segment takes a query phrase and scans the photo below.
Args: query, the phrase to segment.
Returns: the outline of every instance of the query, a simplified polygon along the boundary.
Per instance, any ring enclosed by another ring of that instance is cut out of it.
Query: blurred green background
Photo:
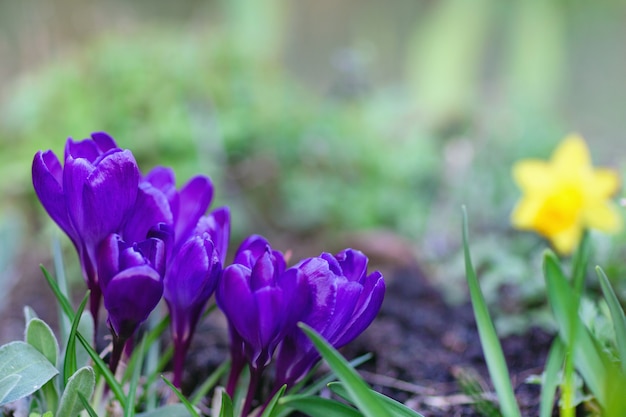
[[[586,137],[596,164],[612,166],[626,173],[626,3],[620,0],[574,1],[540,0],[457,0],[177,1],[27,1],[0,1],[0,289],[11,296],[0,298],[0,315],[15,317],[21,330],[21,303],[40,304],[42,298],[17,289],[31,281],[42,287],[38,263],[50,264],[52,235],[60,235],[35,198],[30,181],[30,164],[35,151],[49,148],[61,154],[66,137],[82,138],[99,129],[111,133],[122,147],[132,149],[144,173],[156,164],[173,166],[181,183],[196,173],[209,174],[216,184],[216,205],[230,204],[233,214],[232,250],[249,233],[263,233],[281,250],[293,249],[295,259],[349,246],[364,250],[378,266],[420,267],[452,303],[465,299],[462,263],[459,255],[461,204],[468,206],[473,251],[490,301],[500,316],[499,329],[509,333],[543,321],[542,287],[539,264],[544,243],[535,236],[511,230],[508,217],[519,194],[510,177],[511,164],[520,157],[546,157],[565,134],[575,130]],[[614,279],[625,275],[626,239],[622,236],[596,236],[596,259]],[[65,237],[61,237],[71,276],[79,273]]]

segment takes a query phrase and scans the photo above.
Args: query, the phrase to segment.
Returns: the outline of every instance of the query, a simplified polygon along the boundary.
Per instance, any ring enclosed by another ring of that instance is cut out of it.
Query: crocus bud
[[[252,236],[242,243],[235,257],[235,263],[227,267],[224,271],[216,292],[217,304],[227,317],[231,338],[232,367],[227,390],[231,395],[243,365],[242,359],[248,363],[256,379],[269,363],[276,347],[283,339],[287,333],[292,332],[308,305],[309,299],[308,284],[299,268],[285,269],[285,262],[282,254],[272,249],[265,239],[258,236]]]
[[[104,304],[108,314],[108,322],[113,335],[113,351],[110,363],[111,370],[115,370],[125,343],[134,333],[140,324],[145,321],[160,300],[163,293],[162,275],[165,270],[165,250],[163,241],[155,238],[150,238],[144,241],[132,244],[125,243],[119,235],[113,234],[103,241],[98,250],[98,269],[100,273],[100,284],[104,299]]]
[[[377,271],[367,275],[368,260],[363,253],[352,249],[346,249],[334,256],[324,252],[320,257],[306,259],[295,267],[300,270],[310,286],[313,294],[311,306],[302,321],[310,326],[323,336],[334,348],[339,348],[351,341],[369,326],[381,307],[385,289],[384,281],[381,273]],[[310,341],[300,329],[295,329],[286,336],[278,351],[276,362],[276,386],[280,387],[284,384],[291,386],[304,376],[319,359],[319,355]]]

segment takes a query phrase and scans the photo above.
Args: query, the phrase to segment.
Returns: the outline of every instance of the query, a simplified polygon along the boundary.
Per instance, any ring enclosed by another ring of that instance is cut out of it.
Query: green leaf
[[[298,325],[313,343],[318,351],[338,377],[345,385],[351,400],[366,417],[391,417],[392,415],[378,398],[372,394],[371,390],[354,369],[349,365],[348,361],[321,336],[315,330],[303,323],[299,323]]]
[[[52,365],[56,366],[59,353],[59,347],[58,342],[51,328],[42,320],[38,318],[32,318],[27,325],[25,333],[25,341],[36,349],[48,359]]]
[[[68,379],[67,384],[60,400],[57,415],[62,416],[75,416],[85,408],[79,397],[79,393],[85,398],[90,398],[94,392],[95,386],[95,373],[91,367],[83,367],[77,371]]]
[[[172,404],[149,411],[137,414],[135,417],[188,417],[192,416],[187,408],[182,404]]]
[[[88,340],[94,340],[94,321],[90,311],[83,311],[80,317],[80,320],[78,324],[78,331]],[[77,369],[78,368],[89,365],[90,363],[90,356],[81,344],[76,344],[75,348],[76,354],[75,353]],[[69,339],[69,330],[68,332],[68,341]]]
[[[492,321],[475,272],[473,267],[469,250],[468,236],[467,213],[465,207],[463,207],[463,242],[467,281],[470,292],[470,296],[485,358],[491,379],[496,391],[504,417],[520,417],[521,413],[517,404],[511,383],[503,352]]]
[[[198,404],[219,381],[222,376],[226,373],[230,366],[230,361],[225,361],[210,375],[196,391],[191,397],[190,402],[194,405]]]
[[[0,386],[0,392],[5,391],[8,386],[13,385],[13,388],[4,397],[0,403],[0,405],[8,403],[24,397],[37,391],[47,382],[57,375],[58,371],[49,361],[49,360],[36,349],[27,343],[19,341],[15,341],[4,345],[0,347],[0,375],[4,376],[0,382],[5,383],[4,387]],[[15,383],[15,377],[10,377],[14,375],[18,376],[20,380]]]
[[[98,415],[89,402],[85,396],[79,392],[78,393],[78,398],[85,409],[85,410],[89,416],[90,417],[98,417]]]
[[[77,369],[76,346],[76,340],[75,336],[77,332],[81,316],[84,309],[89,298],[90,292],[88,289],[72,321],[72,325],[67,343],[63,368],[64,374],[64,380],[66,384],[70,377],[75,373]]]
[[[162,375],[161,377],[164,382],[169,386],[189,412],[193,417],[200,417],[200,416],[193,405],[187,399],[169,380]]]
[[[540,417],[551,417],[554,405],[555,392],[559,382],[559,373],[564,361],[566,352],[563,342],[557,337],[553,342],[548,355],[544,372],[540,397]]]
[[[621,366],[622,372],[626,373],[626,317],[617,297],[604,271],[597,265],[596,270],[601,286],[603,294],[609,308],[612,319],[615,332],[616,342],[618,353],[621,360]]]
[[[38,318],[38,316],[34,310],[29,306],[24,306],[23,310],[25,319],[25,322],[28,323],[31,319],[36,318]]]
[[[76,337],[88,353],[94,363],[95,370],[103,376],[115,397],[120,403],[121,407],[124,408],[127,406],[126,401],[126,397],[121,387],[108,367],[80,332],[76,332]]]
[[[127,406],[124,413],[124,417],[133,417],[135,412],[135,397],[137,392],[137,388],[142,367],[144,355],[143,354],[145,346],[145,338],[143,338],[139,347],[139,354],[135,363],[130,383],[128,388],[129,392],[127,399]]]
[[[53,292],[63,311],[70,321],[74,319],[74,312],[70,302],[67,298],[63,293],[57,283],[43,266],[44,265],[39,265],[43,273],[45,278]]]
[[[272,417],[277,404],[279,399],[282,397],[286,389],[286,385],[283,385],[279,390],[272,398],[265,409],[261,417]]]
[[[304,384],[312,375],[315,370],[315,366],[305,377],[290,390],[290,393],[298,392],[299,394],[306,395],[312,395],[318,393],[330,383],[337,380],[336,375],[331,371],[324,376],[314,381],[309,385],[302,389],[301,388],[306,384]],[[351,367],[355,368],[371,359],[373,355],[369,352],[350,361],[349,363]]]
[[[4,399],[15,387],[19,382],[22,376],[13,374],[15,375],[9,375],[4,378],[0,380],[0,404],[2,404]]]
[[[602,349],[597,345],[589,331],[582,323],[571,301],[576,299],[574,291],[560,268],[559,261],[551,251],[546,251],[544,258],[544,273],[549,301],[557,322],[560,336],[563,341],[569,341],[572,334],[576,335],[573,346],[568,347],[573,350],[575,367],[580,373],[588,387],[602,405],[606,403],[604,385],[607,380],[609,361]]]
[[[219,395],[220,405],[220,410],[219,417],[233,417],[234,413],[233,404],[231,399],[224,389],[220,389],[216,391],[216,395]]]
[[[291,395],[282,398],[279,400],[279,404],[284,407],[297,410],[311,417],[362,417],[363,414],[357,410],[345,404],[332,400],[320,397],[301,395]]]
[[[380,398],[385,404],[394,417],[423,417],[422,415],[411,409],[407,407],[403,404],[395,400],[373,390],[371,390],[372,394]],[[327,385],[330,389],[336,394],[345,399],[350,400],[346,389],[342,383],[334,382]]]

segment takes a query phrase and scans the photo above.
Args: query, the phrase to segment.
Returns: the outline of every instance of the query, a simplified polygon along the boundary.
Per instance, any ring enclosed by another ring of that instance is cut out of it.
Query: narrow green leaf
[[[97,352],[93,349],[89,343],[80,332],[76,332],[76,337],[88,353],[94,363],[95,370],[103,376],[115,397],[120,403],[121,407],[124,408],[127,406],[126,401],[126,397],[121,386],[117,381],[107,365],[100,357]]]
[[[143,354],[145,346],[145,338],[143,338],[139,347],[140,353],[134,365],[132,376],[129,386],[129,393],[127,399],[127,406],[124,413],[124,417],[133,417],[135,413],[135,399],[140,375],[143,363]]]
[[[283,396],[286,389],[286,385],[283,385],[279,390],[272,398],[265,409],[261,417],[272,417],[276,407],[279,399]]]
[[[78,331],[88,340],[94,340],[94,321],[90,311],[83,311],[80,317],[80,320],[78,324]],[[78,368],[89,365],[90,363],[90,356],[82,346],[81,344],[75,344],[76,358],[77,369]],[[69,334],[70,330],[67,331],[69,341]],[[68,328],[71,328],[71,322],[68,326]]]
[[[179,399],[193,417],[200,417],[200,416],[193,405],[189,402],[185,396],[166,378],[162,375],[161,377],[164,382],[166,383]]]
[[[344,384],[350,396],[351,400],[366,417],[391,417],[391,415],[382,402],[376,397],[371,394],[371,390],[354,369],[349,364],[347,360],[322,337],[312,328],[303,323],[299,323],[298,325],[313,343],[318,351],[338,377]]]
[[[612,319],[615,332],[617,349],[621,360],[621,368],[623,373],[626,373],[626,318],[623,310],[607,276],[601,268],[597,265],[596,272],[600,282],[604,297],[607,303]]]
[[[11,390],[4,395],[0,405],[11,402],[31,394],[37,391],[46,383],[58,374],[58,370],[49,362],[49,360],[36,349],[27,343],[19,341],[16,341],[0,346],[0,373],[3,377],[0,387],[0,392],[8,390],[8,387],[12,386]],[[16,383],[16,376],[20,378]]]
[[[580,298],[584,290],[584,280],[589,258],[591,253],[591,245],[588,231],[585,231],[583,235],[582,239],[574,256],[573,263],[572,279],[571,281],[576,295]]]
[[[48,359],[52,365],[56,366],[59,353],[59,344],[51,328],[42,320],[38,318],[32,318],[27,325],[25,333],[25,341],[29,344],[34,347]]]
[[[76,339],[75,337],[82,314],[90,295],[90,291],[88,289],[73,319],[68,340],[67,343],[65,357],[63,366],[64,376],[64,381],[67,385],[69,378],[77,371],[76,348]]]
[[[575,294],[559,265],[558,258],[550,251],[546,251],[544,258],[544,273],[549,301],[558,325],[560,337],[565,342],[569,341],[572,333],[577,336],[573,346],[569,346],[573,350],[575,367],[580,373],[588,387],[602,405],[606,403],[604,384],[607,379],[608,372],[607,368],[609,361],[606,355],[593,339],[587,328],[583,325],[572,303],[575,298]]]
[[[85,396],[79,391],[80,392],[77,392],[78,397],[82,405],[89,416],[90,417],[98,417],[97,413],[95,411],[91,406]]]
[[[182,404],[170,404],[156,409],[136,414],[136,417],[190,417],[191,415],[186,407]]]
[[[540,417],[548,417],[552,416],[552,411],[554,406],[554,402],[556,389],[559,383],[559,371],[562,367],[566,352],[563,342],[557,337],[553,342],[548,355],[544,371],[540,399]]]
[[[220,379],[226,372],[230,366],[230,361],[226,361],[219,366],[203,383],[193,394],[190,400],[191,404],[196,405],[203,399],[214,386],[218,383]]]
[[[16,387],[20,380],[21,376],[16,374],[12,374],[5,377],[0,380],[0,404],[4,403],[3,401],[8,394]]]
[[[319,392],[331,382],[337,380],[337,377],[332,370],[324,376],[314,381],[303,389],[301,389],[305,384],[308,379],[310,379],[315,370],[315,366],[296,386],[289,390],[289,393],[297,393],[305,395],[312,395]],[[374,356],[369,352],[350,361],[349,363],[351,367],[356,368],[370,359]]]
[[[498,337],[489,314],[488,309],[475,272],[473,267],[469,250],[468,235],[467,213],[465,207],[463,207],[463,242],[466,272],[466,277],[470,292],[470,296],[479,333],[481,343],[491,379],[496,391],[504,417],[520,417],[521,414],[515,398],[504,356]]]
[[[394,417],[423,417],[422,415],[411,409],[407,407],[403,404],[395,400],[373,390],[371,390],[372,394],[380,398],[385,404]],[[349,401],[349,396],[346,389],[342,383],[337,382],[333,382],[328,385],[329,389],[339,396]]]
[[[56,281],[51,276],[42,264],[40,267],[43,273],[45,278],[53,292],[63,311],[70,321],[74,319],[74,312],[70,302],[61,290],[58,285]]]
[[[78,370],[68,379],[67,384],[59,402],[59,408],[57,412],[57,416],[75,416],[85,408],[82,402],[81,402],[79,394],[83,396],[85,399],[91,397],[95,388],[95,373],[91,367],[83,367]]]
[[[345,404],[333,400],[320,397],[301,395],[290,395],[280,399],[279,404],[284,407],[289,409],[293,409],[303,413],[311,417],[362,417],[361,412]]]

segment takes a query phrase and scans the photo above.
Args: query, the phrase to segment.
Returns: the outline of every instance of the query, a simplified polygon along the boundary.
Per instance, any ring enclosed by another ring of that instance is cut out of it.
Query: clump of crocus
[[[100,276],[100,286],[103,294],[105,307],[108,313],[108,322],[113,338],[113,349],[109,365],[114,373],[126,343],[135,332],[138,327],[148,316],[160,301],[163,293],[163,277],[165,270],[165,246],[163,240],[152,238],[132,244],[125,243],[118,234],[112,234],[98,247],[98,269]]]
[[[318,332],[335,348],[340,348],[354,339],[370,325],[380,309],[384,296],[385,286],[382,274],[378,271],[367,274],[368,259],[361,251],[346,249],[334,256],[324,252],[319,257],[306,259],[296,266],[302,271],[308,282],[312,291],[312,304],[302,321]],[[290,387],[304,376],[320,358],[312,343],[300,329],[296,329],[288,334],[280,346],[276,360],[276,390],[285,384]]]
[[[516,163],[513,169],[513,177],[524,194],[512,213],[512,222],[515,227],[525,230],[532,230],[547,238],[558,252],[565,255],[571,253],[578,245],[585,229],[596,229],[607,232],[616,232],[622,227],[622,218],[610,198],[619,189],[619,178],[616,172],[609,169],[593,168],[586,144],[580,136],[572,134],[566,137],[553,154],[550,161],[527,159]]]
[[[229,395],[233,395],[239,376],[246,362],[250,369],[250,382],[243,408],[242,415],[246,415],[249,410],[260,378],[265,368],[270,362],[275,349],[288,333],[292,332],[308,307],[310,295],[308,283],[304,274],[299,268],[285,268],[285,259],[281,252],[273,250],[267,241],[259,236],[251,236],[242,243],[235,256],[234,263],[225,269],[216,292],[217,303],[228,319],[231,344],[231,370],[226,389]]]
[[[217,284],[225,260],[230,232],[230,216],[228,208],[220,208],[205,216],[213,195],[213,186],[209,178],[202,176],[193,177],[180,190],[176,189],[174,172],[170,168],[156,167],[146,175],[142,182],[147,187],[159,190],[166,199],[173,216],[173,240],[167,248],[167,262],[164,284],[164,297],[169,309],[171,320],[171,331],[174,344],[174,375],[173,382],[177,387],[181,385],[185,358],[198,322]]]
[[[98,274],[96,268],[96,251],[99,244],[109,235],[120,231],[136,202],[140,173],[131,151],[119,149],[114,140],[106,133],[93,133],[90,138],[77,142],[69,138],[66,143],[63,167],[57,157],[51,150],[37,152],[33,160],[32,173],[34,189],[42,204],[50,216],[70,238],[77,250],[81,263],[82,271],[88,287],[91,291],[90,308],[96,324],[101,296]]]

